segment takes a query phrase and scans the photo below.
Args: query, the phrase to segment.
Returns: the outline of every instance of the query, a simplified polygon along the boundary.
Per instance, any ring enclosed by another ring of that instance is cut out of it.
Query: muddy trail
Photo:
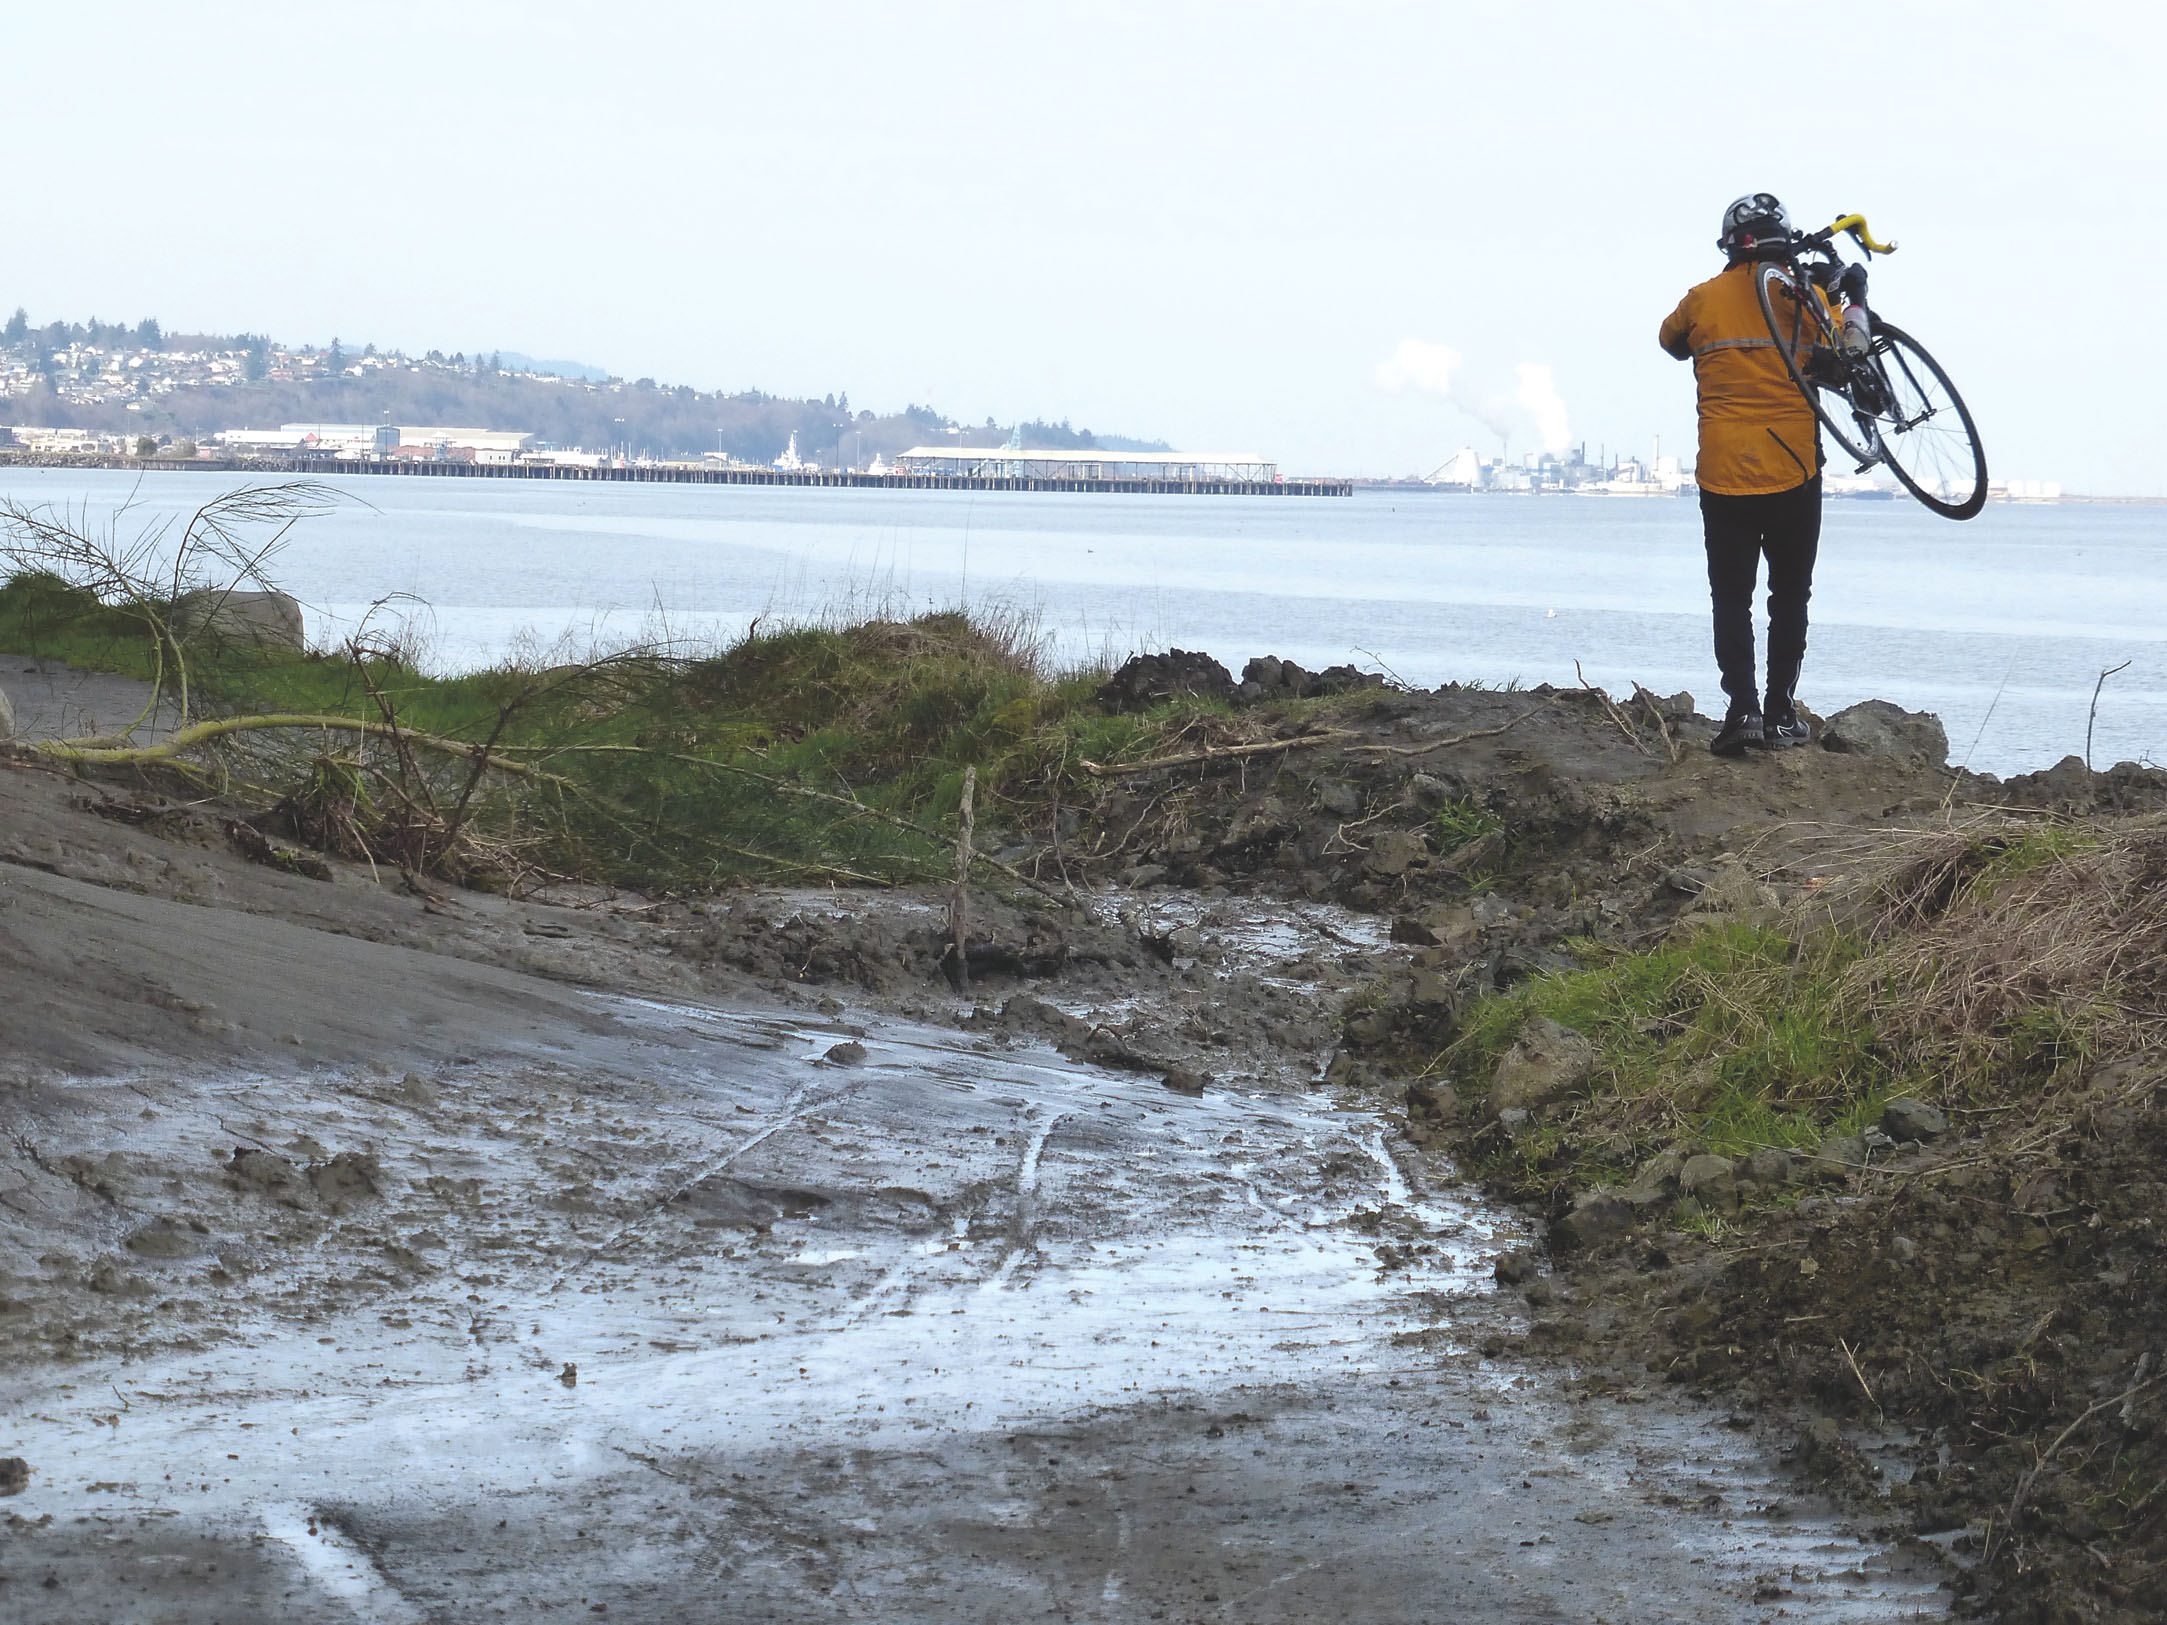
[[[1591,942],[1622,951],[1770,904],[1842,836],[1866,839],[1975,806],[2139,820],[2162,801],[2162,775],[2070,767],[2005,786],[1947,769],[1928,718],[1835,718],[1836,749],[1714,762],[1686,697],[1357,690],[1296,717],[1259,689],[1144,763],[1105,764],[1089,797],[1002,812],[1001,858],[1056,894],[977,895],[966,992],[943,975],[943,900],[931,892],[743,890],[693,902],[562,885],[508,898],[331,860],[288,862],[223,807],[142,779],[67,777],[18,757],[0,770],[0,1034],[10,1149],[1,1196],[0,1364],[8,1371],[0,1616],[25,1621],[596,1616],[642,1619],[1903,1619],[2032,1606],[1987,1515],[2030,1459],[2012,1443],[1999,1468],[1928,1391],[1958,1344],[1918,1350],[1917,1384],[1874,1383],[1888,1340],[1845,1322],[1854,1401],[1797,1328],[1837,1311],[1900,1327],[1993,1292],[2015,1316],[2114,1269],[2122,1286],[2009,1349],[2035,1385],[1992,1419],[2020,1441],[2080,1387],[2160,1347],[2126,1322],[2150,1278],[2135,1207],[2095,1226],[2030,1191],[2047,1240],[1987,1241],[1956,1207],[1912,1218],[1923,1184],[1866,1171],[1761,1170],[1784,1201],[1757,1206],[1742,1166],[1722,1229],[1667,1164],[1649,1201],[1590,1203],[1579,1163],[1504,1154],[1555,1127],[1556,1099],[1493,1110],[1437,1064],[1479,1001],[1565,966]],[[2151,1096],[2103,1082],[2094,1140],[2130,1160]],[[1993,1167],[1968,1125],[1902,1156]],[[2134,1397],[2120,1448],[2143,1456],[2147,1390]],[[2026,1530],[2036,1561],[2082,1523]],[[2092,1576],[2070,1607],[2121,1607]]]

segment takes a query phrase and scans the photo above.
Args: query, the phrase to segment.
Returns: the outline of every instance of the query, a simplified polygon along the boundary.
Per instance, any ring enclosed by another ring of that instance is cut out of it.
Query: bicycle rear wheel
[[[1896,476],[1926,507],[1951,519],[1968,519],[1981,511],[1987,496],[1987,464],[1975,425],[1963,400],[1940,365],[1907,332],[1875,318],[1873,354],[1889,400],[1876,419],[1882,458]]]
[[[1844,452],[1863,467],[1881,459],[1881,450],[1872,414],[1859,410],[1835,379],[1848,377],[1848,360],[1825,305],[1799,271],[1777,261],[1760,264],[1755,275],[1756,291],[1767,329],[1789,374],[1820,421]],[[1831,369],[1827,381],[1812,375],[1823,367]]]

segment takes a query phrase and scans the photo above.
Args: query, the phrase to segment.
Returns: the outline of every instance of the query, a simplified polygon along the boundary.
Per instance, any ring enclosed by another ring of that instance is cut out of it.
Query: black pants
[[[1769,635],[1766,699],[1770,708],[1783,712],[1792,702],[1807,642],[1808,607],[1821,523],[1821,479],[1816,477],[1784,493],[1730,496],[1702,490],[1701,502],[1714,623],[1714,651],[1731,711],[1761,711],[1761,690],[1757,687],[1752,599],[1762,555],[1767,556]]]

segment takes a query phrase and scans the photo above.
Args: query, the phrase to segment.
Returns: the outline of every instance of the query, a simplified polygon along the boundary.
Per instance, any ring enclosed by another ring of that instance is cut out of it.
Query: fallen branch
[[[1502,724],[1492,727],[1464,732],[1418,746],[1396,746],[1380,744],[1358,744],[1347,747],[1351,751],[1408,756],[1417,756],[1478,739],[1498,736],[1503,734],[1543,709],[1542,705],[1537,705]]]
[[[46,757],[82,764],[143,765],[171,761],[198,745],[241,733],[287,729],[314,729],[351,732],[413,742],[440,753],[471,759],[485,751],[481,745],[423,734],[366,719],[331,715],[274,713],[210,720],[188,726],[151,745],[126,747],[97,745],[75,740],[37,741],[31,748]],[[520,763],[497,758],[489,764],[518,775],[550,779],[558,777]]]
[[[1099,777],[1125,776],[1211,761],[1247,757],[1285,750],[1325,744],[1354,736],[1347,730],[1330,730],[1298,737],[1236,746],[1208,747],[1200,751],[1148,759],[1133,763],[1105,764],[1079,758],[1078,765],[1086,772]]]

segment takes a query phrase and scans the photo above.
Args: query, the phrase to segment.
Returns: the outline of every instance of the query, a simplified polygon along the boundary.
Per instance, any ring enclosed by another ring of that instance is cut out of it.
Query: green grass
[[[1490,835],[1503,833],[1505,825],[1496,815],[1463,797],[1447,803],[1436,813],[1434,821],[1438,834],[1439,855],[1449,855]]]
[[[412,671],[390,655],[296,654],[232,645],[186,647],[195,715],[325,714],[379,721],[451,741],[493,741],[493,753],[565,781],[544,787],[491,774],[476,790],[464,827],[496,853],[482,868],[522,867],[649,887],[701,888],[746,875],[849,872],[902,880],[943,875],[966,768],[978,771],[977,816],[985,840],[1036,823],[1054,786],[1072,806],[1083,790],[1079,760],[1114,762],[1149,754],[1168,736],[1227,707],[1184,699],[1142,715],[1107,715],[1091,701],[1101,674],[1049,670],[1028,621],[942,612],[849,625],[787,627],[755,634],[710,659],[686,660],[627,655],[586,667],[535,670],[511,666],[447,677]],[[420,830],[460,795],[461,764],[440,754],[399,762],[384,743],[333,733],[309,737],[280,780],[260,760],[251,764],[267,799],[281,800],[297,833],[347,837],[346,848],[381,855],[369,831],[396,823],[394,847],[429,854]],[[147,679],[158,669],[148,623],[49,577],[21,575],[0,587],[0,648]],[[908,829],[849,807],[777,791],[776,782],[845,797],[920,826]]]
[[[1713,1150],[1738,1156],[1760,1146],[1814,1146],[1832,1127],[1852,1128],[1877,1116],[1882,1103],[1908,1083],[1903,1062],[1884,1048],[1844,987],[1844,974],[1863,951],[1856,939],[1830,931],[1797,938],[1766,926],[1729,923],[1705,927],[1650,950],[1618,953],[1578,943],[1583,967],[1540,975],[1474,1004],[1444,1062],[1470,1091],[1485,1086],[1500,1057],[1531,1017],[1546,1017],[1587,1036],[1600,1058],[1590,1094],[1633,1148],[1688,1130]]]

